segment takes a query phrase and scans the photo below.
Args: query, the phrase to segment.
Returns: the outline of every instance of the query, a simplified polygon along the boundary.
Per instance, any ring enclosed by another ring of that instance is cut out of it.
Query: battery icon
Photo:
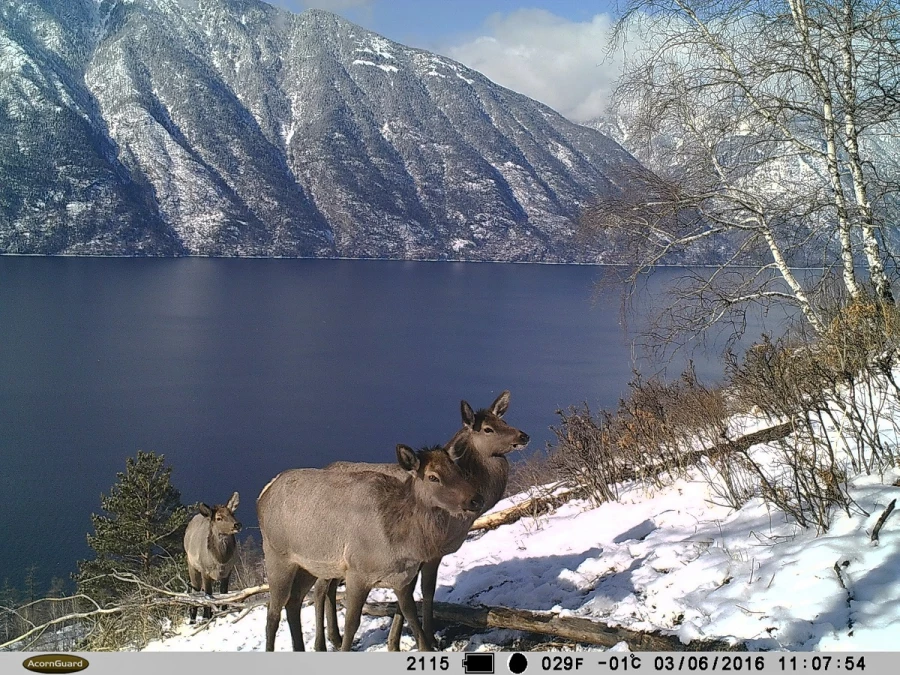
[[[464,672],[469,675],[493,675],[494,671],[494,653],[467,653],[463,659]]]

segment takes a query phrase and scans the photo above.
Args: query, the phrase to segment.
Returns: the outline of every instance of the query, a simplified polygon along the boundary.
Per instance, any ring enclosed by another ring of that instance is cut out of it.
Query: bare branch
[[[880,532],[887,519],[893,511],[896,505],[896,499],[893,499],[886,508],[876,523],[876,524],[871,535],[871,541],[878,542]]]
[[[27,640],[31,636],[37,633],[42,633],[53,626],[63,623],[87,619],[105,615],[116,614],[124,612],[126,608],[122,606],[106,608],[98,608],[88,612],[76,613],[57,618],[34,627],[12,640],[0,644],[0,650]]]
[[[735,288],[734,277],[712,273],[703,283],[693,283],[698,310],[678,317],[667,303],[671,330],[658,336],[665,340],[735,314],[741,301],[759,303],[789,299],[817,334],[825,330],[817,299],[838,274],[847,295],[858,300],[868,289],[857,277],[857,266],[864,262],[876,298],[893,302],[885,264],[888,229],[900,213],[900,165],[878,144],[900,132],[900,95],[893,93],[900,74],[900,21],[896,10],[880,0],[741,0],[725,3],[715,0],[630,0],[615,31],[618,41],[639,33],[641,47],[629,53],[624,76],[616,90],[614,111],[618,128],[628,131],[626,144],[650,169],[632,169],[620,194],[601,198],[585,212],[582,227],[589,236],[609,238],[642,272],[656,265],[714,261],[716,267],[754,266],[780,278],[781,289],[774,288],[772,278],[747,273]],[[821,267],[821,273],[795,273],[796,267]],[[684,293],[675,301],[686,304],[691,298]]]

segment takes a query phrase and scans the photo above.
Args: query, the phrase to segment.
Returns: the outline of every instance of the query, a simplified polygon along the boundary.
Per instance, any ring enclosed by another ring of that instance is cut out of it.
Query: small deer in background
[[[184,536],[184,547],[186,554],[191,587],[195,591],[203,590],[207,595],[212,596],[214,581],[219,581],[219,593],[227,594],[230,577],[235,563],[236,540],[234,535],[241,530],[241,523],[233,516],[239,504],[239,493],[234,492],[227,504],[210,507],[204,503],[199,504],[199,513],[189,523]],[[206,606],[203,611],[203,618],[209,620],[212,615],[212,607]],[[190,607],[190,624],[196,621],[197,607]]]

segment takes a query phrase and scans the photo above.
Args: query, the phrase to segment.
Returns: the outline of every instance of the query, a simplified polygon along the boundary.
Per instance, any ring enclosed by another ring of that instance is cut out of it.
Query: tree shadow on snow
[[[880,630],[889,622],[896,623],[894,609],[898,600],[897,580],[900,575],[900,549],[895,544],[894,549],[881,564],[858,574],[854,573],[854,551],[850,550],[835,562],[839,563],[849,559],[850,564],[840,569],[846,589],[839,583],[837,573],[831,570],[834,581],[833,588],[834,598],[828,610],[815,617],[814,622],[802,621],[787,628],[788,635],[779,635],[779,639],[787,639],[803,650],[816,650],[824,638],[833,636],[853,638],[855,632],[864,632],[868,629]],[[874,644],[870,638],[857,636],[859,644],[852,649],[875,650],[892,650],[897,646],[893,644]]]

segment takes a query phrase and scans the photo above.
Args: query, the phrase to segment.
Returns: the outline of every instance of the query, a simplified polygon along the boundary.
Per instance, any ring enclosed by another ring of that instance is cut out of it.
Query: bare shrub
[[[560,480],[583,489],[596,502],[618,499],[618,484],[626,480],[638,479],[661,488],[697,461],[698,454],[720,443],[726,433],[728,412],[722,390],[703,386],[690,366],[676,382],[665,382],[658,378],[643,380],[639,375],[631,382],[629,395],[621,400],[615,412],[602,410],[594,415],[586,404],[581,408],[573,407],[566,411],[556,411],[563,423],[552,429],[558,438],[550,457],[550,463]]]
[[[237,540],[237,549],[235,555],[235,564],[231,579],[231,585],[234,590],[239,590],[265,584],[265,571],[263,553],[258,539],[251,534]]]
[[[895,308],[868,301],[855,301],[831,309],[826,329],[813,340],[797,335],[774,341],[767,337],[747,351],[742,362],[731,356],[727,373],[736,398],[744,407],[757,406],[764,414],[793,422],[794,434],[773,444],[769,457],[756,458],[744,451],[743,462],[757,475],[764,498],[796,519],[797,523],[824,531],[829,526],[834,506],[848,513],[854,503],[848,492],[848,477],[861,472],[880,472],[898,464],[896,447],[885,436],[895,438],[900,431],[897,419],[897,404],[900,393],[893,371],[897,361],[900,314]]]
[[[586,402],[582,408],[573,407],[556,411],[561,420],[560,426],[551,428],[557,438],[557,444],[549,458],[549,464],[561,481],[571,487],[583,489],[591,500],[597,504],[618,499],[617,484],[623,479],[628,468],[626,461],[617,448],[612,414],[603,410],[595,417]]]
[[[52,582],[48,597],[18,602],[8,586],[4,587],[4,592],[0,594],[0,645],[14,640],[36,626],[77,611],[78,603],[76,599],[62,596],[62,581],[57,578]],[[67,651],[75,648],[78,635],[71,625],[59,627],[55,630],[43,631],[26,645],[21,645],[35,651]]]
[[[0,623],[5,629],[0,636],[0,650],[9,649],[24,651],[115,651],[125,649],[140,649],[152,640],[162,638],[169,627],[178,622],[184,614],[185,606],[160,602],[160,593],[174,593],[185,584],[178,574],[180,560],[170,559],[155,569],[154,577],[160,585],[155,587],[130,573],[125,573],[139,582],[126,584],[129,590],[120,594],[114,601],[100,600],[82,592],[69,596],[63,595],[62,583],[53,583],[47,596],[27,602],[0,605]],[[109,582],[123,582],[119,577]]]
[[[125,571],[109,571],[110,579],[83,579],[96,585],[117,585],[125,589],[112,600],[81,593],[64,598],[60,583],[52,584],[48,596],[27,602],[17,599],[17,593],[5,586],[0,594],[0,645],[7,644],[10,649],[34,651],[68,651],[73,650],[112,651],[143,648],[148,642],[166,637],[171,628],[185,620],[190,605],[183,601],[191,595],[183,593],[188,586],[183,574],[185,567],[183,556],[166,557],[147,578]],[[232,592],[254,587],[264,583],[262,550],[257,538],[248,536],[238,541],[237,561],[232,576]]]
[[[771,453],[764,457],[745,449],[741,454],[741,462],[756,476],[762,498],[792,516],[802,527],[815,526],[822,532],[830,522],[830,508],[835,505],[848,509],[849,499],[841,477],[846,475],[838,462],[829,436],[826,432],[833,411],[830,407],[826,374],[819,366],[819,360],[807,344],[798,343],[784,338],[773,342],[768,336],[764,336],[762,342],[748,349],[741,364],[732,356],[728,363],[728,375],[736,399],[748,409],[755,406],[770,418],[792,420],[793,432],[789,438],[771,444]],[[844,489],[833,490],[835,485],[842,485]]]
[[[891,305],[859,300],[838,302],[821,314],[829,318],[823,330],[811,337],[796,333],[774,341],[766,335],[740,358],[727,356],[728,394],[700,383],[691,367],[675,382],[635,377],[615,411],[592,412],[587,405],[557,412],[562,423],[553,429],[558,440],[548,459],[549,474],[565,484],[582,489],[596,503],[617,499],[619,482],[636,479],[661,488],[696,465],[708,482],[714,499],[737,509],[757,494],[795,519],[801,526],[826,530],[836,507],[849,514],[856,505],[848,491],[849,477],[861,472],[883,472],[899,463],[896,438],[900,437],[900,383],[894,372],[900,352],[900,310]],[[728,423],[732,411],[756,409],[770,419],[790,424],[793,432],[760,449],[728,438]]]
[[[822,357],[820,367],[833,392],[833,405],[841,414],[839,430],[847,445],[854,471],[879,472],[897,463],[896,449],[893,444],[885,442],[885,428],[889,427],[894,438],[900,429],[895,421],[900,393],[894,373],[900,342],[900,313],[894,305],[886,305],[867,300],[850,303],[838,309],[832,316],[825,334],[817,346]]]
[[[78,649],[95,651],[114,651],[126,649],[141,649],[151,641],[163,638],[169,628],[182,622],[186,615],[184,606],[159,603],[159,589],[173,593],[183,591],[187,585],[182,573],[185,568],[183,555],[165,558],[150,578],[124,573],[127,579],[133,577],[136,581],[130,582],[116,578],[115,582],[126,589],[114,601],[103,603],[102,609],[117,608],[115,613],[97,615],[82,623],[78,628],[82,636]],[[82,603],[87,611],[99,606],[84,595]]]
[[[151,641],[161,639],[166,636],[167,628],[180,622],[185,615],[185,607],[174,604],[152,603],[153,594],[147,590],[137,589],[120,598],[120,606],[126,607],[125,611],[112,615],[102,615],[91,620],[86,627],[87,633],[79,646],[79,650],[102,651],[119,651],[125,649],[142,649]]]
[[[699,381],[691,364],[678,380],[669,383],[657,378],[646,381],[636,378],[630,385],[630,396],[620,402],[617,417],[623,429],[620,442],[624,451],[638,470],[638,476],[661,488],[673,476],[683,476],[686,468],[696,462],[696,453],[716,446],[726,436],[728,412],[722,389],[708,387]]]
[[[555,467],[546,453],[535,452],[523,460],[510,464],[510,472],[504,497],[508,497],[516,494],[525,493],[529,494],[546,489],[552,489],[559,484],[561,479]]]
[[[746,460],[740,453],[731,453],[726,451],[713,453],[699,462],[697,466],[708,485],[713,497],[712,501],[736,509],[740,508],[751,498],[758,494],[759,488],[755,473]]]

